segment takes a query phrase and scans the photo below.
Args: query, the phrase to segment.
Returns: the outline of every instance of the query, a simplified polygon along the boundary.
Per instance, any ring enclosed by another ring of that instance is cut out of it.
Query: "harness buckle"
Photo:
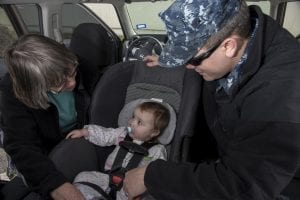
[[[125,173],[122,173],[120,170],[119,172],[110,174],[110,188],[117,191],[120,190],[123,185],[123,181],[125,176]]]
[[[112,175],[112,179],[111,177],[112,182],[114,185],[118,185],[122,183],[123,182],[123,178],[119,176],[115,175]]]

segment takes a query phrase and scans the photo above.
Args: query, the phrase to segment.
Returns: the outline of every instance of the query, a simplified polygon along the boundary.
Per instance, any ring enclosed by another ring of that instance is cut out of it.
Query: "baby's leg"
[[[82,172],[77,175],[73,183],[81,192],[84,196],[86,200],[99,199],[101,199],[102,196],[100,192],[95,189],[87,184],[84,184],[84,182],[90,183],[95,185],[99,187],[96,188],[102,189],[104,193],[105,192],[108,191],[109,183],[109,176],[106,174],[100,172],[94,171],[85,171],[87,172]]]

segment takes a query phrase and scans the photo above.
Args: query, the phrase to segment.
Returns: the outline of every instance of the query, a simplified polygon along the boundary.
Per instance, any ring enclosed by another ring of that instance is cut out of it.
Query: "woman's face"
[[[65,78],[60,85],[61,86],[55,87],[51,87],[51,92],[58,94],[59,93],[63,91],[73,91],[76,85],[76,81],[75,79],[77,72],[77,67],[75,67],[71,73],[67,76]]]

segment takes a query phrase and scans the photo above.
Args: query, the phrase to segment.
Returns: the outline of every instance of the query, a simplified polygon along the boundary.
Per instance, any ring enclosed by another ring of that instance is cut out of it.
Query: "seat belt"
[[[140,145],[133,142],[132,143],[132,138],[127,134],[124,140],[119,143],[120,148],[119,149],[111,169],[108,173],[109,177],[109,185],[110,191],[108,195],[100,186],[89,182],[84,181],[76,182],[77,183],[85,185],[90,187],[97,191],[101,194],[104,199],[109,200],[116,200],[116,193],[122,188],[125,175],[125,173],[129,170],[137,167],[143,158],[143,157],[148,155],[148,149],[157,144],[156,142],[146,142]],[[128,152],[133,153],[132,157],[129,161],[126,167],[122,167],[123,161],[125,158]]]
[[[148,149],[157,144],[156,142],[144,142],[144,143],[140,145],[133,142],[132,143],[132,138],[127,134],[124,140],[119,143],[120,147],[113,164],[110,173],[109,171],[110,181],[109,185],[111,190],[109,194],[112,198],[112,199],[116,199],[116,192],[120,190],[122,188],[125,175],[126,172],[132,169],[137,167],[143,158],[143,157],[148,155]],[[133,153],[133,155],[126,167],[122,167],[123,162],[128,152]]]

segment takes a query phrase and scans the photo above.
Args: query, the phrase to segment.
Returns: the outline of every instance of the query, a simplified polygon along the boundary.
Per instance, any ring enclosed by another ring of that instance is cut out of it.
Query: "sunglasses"
[[[193,57],[186,63],[189,64],[190,64],[194,66],[197,66],[201,64],[203,60],[204,60],[211,56],[212,53],[221,45],[222,41],[219,42],[215,44],[217,45],[215,45],[210,48],[205,52],[199,55],[199,56]]]

